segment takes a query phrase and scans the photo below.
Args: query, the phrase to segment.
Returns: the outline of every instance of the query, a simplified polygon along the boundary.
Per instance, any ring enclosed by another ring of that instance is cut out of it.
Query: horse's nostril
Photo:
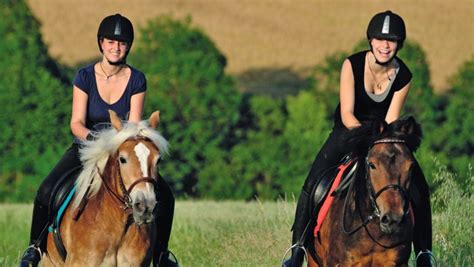
[[[387,225],[389,225],[392,221],[391,217],[390,216],[386,214],[387,215],[383,215],[381,218],[381,223]]]
[[[134,209],[141,212],[145,211],[146,208],[144,203],[142,202],[136,202],[134,205]]]

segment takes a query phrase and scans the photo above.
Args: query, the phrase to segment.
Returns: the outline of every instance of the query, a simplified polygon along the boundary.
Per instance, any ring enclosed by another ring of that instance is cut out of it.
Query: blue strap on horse
[[[76,189],[75,182],[81,168],[81,165],[72,169],[66,173],[59,179],[54,188],[50,199],[49,208],[49,215],[51,218],[51,224],[48,228],[48,231],[53,234],[54,241],[57,249],[59,253],[63,260],[66,260],[67,252],[62,241],[60,234],[60,224],[65,211],[70,203],[75,193]]]

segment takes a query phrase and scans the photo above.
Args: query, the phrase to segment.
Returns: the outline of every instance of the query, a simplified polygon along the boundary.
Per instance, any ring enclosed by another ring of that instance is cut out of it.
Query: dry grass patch
[[[359,1],[349,0],[330,1],[326,0],[311,1],[295,0],[195,0],[191,1],[181,0],[100,0],[67,1],[63,0],[28,0],[29,5],[41,23],[44,40],[49,46],[51,55],[69,66],[98,56],[95,37],[99,22],[104,16],[118,12],[128,16],[137,26],[144,26],[147,21],[158,15],[168,14],[178,18],[191,15],[195,24],[204,30],[215,42],[220,50],[227,56],[229,64],[228,71],[234,74],[257,68],[291,68],[295,70],[303,69],[321,62],[326,56],[337,51],[348,51],[365,36],[365,29],[370,18],[374,13],[390,9],[400,14],[405,18],[408,29],[408,38],[420,43],[426,52],[430,65],[433,84],[438,91],[447,88],[447,79],[473,54],[474,34],[474,3],[470,0],[451,1],[439,0],[389,0],[385,1],[363,0]]]

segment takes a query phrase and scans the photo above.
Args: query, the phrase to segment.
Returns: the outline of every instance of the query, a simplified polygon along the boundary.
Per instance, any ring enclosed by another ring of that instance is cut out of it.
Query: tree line
[[[298,193],[316,153],[327,137],[332,126],[332,116],[338,101],[338,85],[340,68],[344,59],[353,52],[369,47],[364,39],[350,51],[330,55],[320,64],[316,65],[305,79],[305,87],[293,94],[278,98],[263,94],[247,94],[239,92],[235,77],[225,73],[226,58],[203,31],[193,26],[191,18],[177,20],[167,16],[161,16],[149,22],[140,32],[128,61],[146,74],[148,83],[147,97],[145,103],[145,117],[156,109],[161,110],[162,117],[159,131],[170,141],[170,153],[160,165],[160,171],[179,197],[222,199],[272,199]],[[77,68],[61,66],[49,57],[41,36],[38,23],[23,1],[1,0],[0,43],[0,78],[0,100],[2,129],[0,133],[0,201],[31,201],[39,184],[72,141],[69,125],[73,77]],[[433,190],[439,185],[431,178],[439,167],[435,162],[440,162],[457,174],[457,181],[468,195],[472,193],[472,173],[474,120],[473,114],[474,57],[467,61],[450,80],[451,90],[441,95],[435,94],[430,83],[429,68],[424,51],[419,44],[409,41],[398,54],[413,72],[412,86],[404,111],[405,115],[411,114],[421,123],[424,133],[422,145],[416,154]]]

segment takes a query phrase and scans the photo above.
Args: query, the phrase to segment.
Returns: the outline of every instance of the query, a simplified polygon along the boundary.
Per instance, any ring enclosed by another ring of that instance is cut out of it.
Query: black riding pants
[[[46,248],[46,244],[44,238],[41,234],[45,229],[48,223],[49,211],[48,209],[51,196],[57,182],[65,173],[74,168],[81,166],[81,162],[79,158],[79,145],[75,144],[68,148],[57,164],[39,186],[34,203],[30,236],[30,244],[38,244],[44,252]]]
[[[326,170],[338,164],[343,157],[348,153],[349,153],[351,149],[343,145],[344,143],[342,136],[344,129],[334,129],[330,134],[328,138],[322,147],[314,160],[303,187],[303,190],[309,194],[311,194],[314,187],[321,178],[321,174]]]
[[[167,182],[159,175],[157,181],[157,191],[156,195],[157,199],[157,212],[156,216],[157,234],[157,249],[155,249],[155,252],[160,253],[168,250],[168,244],[172,227],[172,224],[174,212],[175,199],[171,189]]]

